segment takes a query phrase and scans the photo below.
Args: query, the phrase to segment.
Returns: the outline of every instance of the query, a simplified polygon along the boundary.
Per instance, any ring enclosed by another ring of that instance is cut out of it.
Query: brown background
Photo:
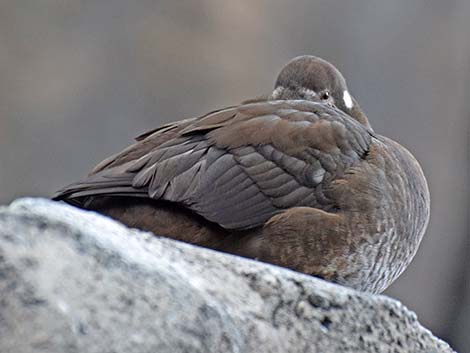
[[[397,140],[409,148],[421,162],[429,181],[433,204],[430,226],[416,259],[405,274],[386,293],[401,300],[418,314],[420,321],[463,352],[470,352],[469,179],[470,4],[469,0],[325,1],[257,1],[185,0],[171,1],[1,0],[0,5],[0,203],[25,195],[49,196],[53,191],[85,174],[96,162],[126,146],[135,135],[164,122],[190,117],[270,91],[277,72],[288,59],[301,54],[316,54],[336,64],[347,78],[351,90],[363,107],[376,131]]]

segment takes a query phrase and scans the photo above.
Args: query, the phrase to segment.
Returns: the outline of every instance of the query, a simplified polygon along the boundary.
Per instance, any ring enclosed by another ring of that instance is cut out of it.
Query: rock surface
[[[337,352],[454,352],[451,348],[420,325],[415,315],[398,302],[387,297],[358,292],[284,269],[184,244],[127,228],[107,218],[62,204],[40,199],[22,199],[0,209],[0,353],[41,352]]]

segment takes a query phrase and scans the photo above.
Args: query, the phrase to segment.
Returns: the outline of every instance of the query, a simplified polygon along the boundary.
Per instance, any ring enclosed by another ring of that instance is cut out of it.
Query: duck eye
[[[324,100],[325,100],[329,99],[330,95],[329,91],[326,91],[321,94],[321,99]]]

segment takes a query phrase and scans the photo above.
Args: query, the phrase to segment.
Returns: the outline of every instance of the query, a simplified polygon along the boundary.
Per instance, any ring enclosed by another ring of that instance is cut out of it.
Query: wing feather
[[[328,195],[329,184],[341,177],[347,169],[361,163],[370,145],[371,133],[367,128],[335,108],[313,102],[301,101],[269,101],[246,104],[217,111],[200,118],[186,120],[155,129],[138,137],[138,142],[116,155],[99,164],[87,178],[60,191],[56,197],[73,203],[83,196],[94,197],[101,195],[149,197],[180,203],[209,220],[229,229],[246,229],[260,226],[275,214],[293,206],[306,206],[327,209],[335,206]]]

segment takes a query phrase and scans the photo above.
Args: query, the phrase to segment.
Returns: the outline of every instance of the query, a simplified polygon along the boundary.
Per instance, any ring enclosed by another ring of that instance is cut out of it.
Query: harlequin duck
[[[278,75],[273,93],[264,99],[254,99],[235,106],[214,111],[203,116],[163,125],[136,138],[137,142],[102,162],[85,178],[60,190],[54,198],[107,215],[127,225],[186,242],[286,267],[360,290],[376,293],[381,292],[399,276],[413,258],[427,226],[429,215],[429,194],[426,180],[416,159],[401,145],[372,131],[367,118],[349,91],[343,76],[332,64],[315,56],[301,56],[290,61]]]

